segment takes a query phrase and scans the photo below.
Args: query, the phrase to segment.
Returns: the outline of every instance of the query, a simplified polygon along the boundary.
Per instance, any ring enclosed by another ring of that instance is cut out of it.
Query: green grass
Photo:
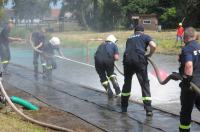
[[[5,131],[10,132],[14,132],[12,131],[19,132],[47,132],[47,129],[41,127],[28,122],[27,121],[23,121],[19,116],[14,113],[4,114],[0,113],[0,131],[7,132]]]
[[[95,48],[101,43],[104,41],[92,41],[89,39],[104,39],[110,34],[114,34],[117,38],[119,40],[118,43],[119,48],[124,49],[126,40],[129,36],[133,34],[133,31],[129,31],[131,30],[127,31],[116,31],[100,33],[91,31],[75,31],[63,32],[59,33],[59,32],[52,33],[48,33],[49,36],[56,36],[60,38],[61,40],[62,46],[72,48],[80,48],[84,47]],[[156,52],[158,53],[171,54],[178,54],[180,51],[180,46],[178,47],[175,46],[176,34],[176,32],[174,31],[159,32],[151,31],[144,31],[151,36],[157,44],[158,45],[157,48]],[[19,27],[17,27],[12,31],[11,36],[15,36],[23,38],[28,38],[29,34],[30,36],[30,31],[25,29],[26,28]]]
[[[69,46],[80,47],[87,46],[91,48],[96,47],[101,43],[103,42],[101,41],[90,41],[90,39],[100,39],[98,38],[104,39],[110,34],[114,34],[118,39],[118,46],[122,49],[124,49],[126,40],[132,33],[133,35],[133,31],[117,31],[101,33],[85,31],[79,31],[77,32],[73,32],[55,33],[51,34],[60,38],[61,38],[62,42],[63,45],[68,47]],[[157,44],[157,51],[155,51],[159,53],[172,54],[178,54],[180,51],[180,47],[176,47],[175,45],[176,33],[175,31],[161,32],[147,31],[146,33],[150,35],[154,40]]]

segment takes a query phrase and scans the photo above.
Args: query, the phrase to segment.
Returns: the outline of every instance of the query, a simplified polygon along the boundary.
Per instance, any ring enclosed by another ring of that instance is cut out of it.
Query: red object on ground
[[[165,70],[159,69],[159,73],[162,80],[165,80],[169,75]],[[155,71],[151,72],[151,74],[155,76],[156,77],[157,77]]]
[[[183,36],[184,30],[184,29],[181,25],[179,28],[178,26],[177,32],[177,36]]]

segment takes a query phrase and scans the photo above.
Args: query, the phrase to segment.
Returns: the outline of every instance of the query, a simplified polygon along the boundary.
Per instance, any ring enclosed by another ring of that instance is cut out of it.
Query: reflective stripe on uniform
[[[129,93],[123,93],[122,91],[121,95],[124,96],[130,96],[131,95],[130,91]]]
[[[143,102],[144,101],[147,100],[151,100],[151,97],[142,97]]]
[[[109,82],[108,81],[104,81],[103,83],[102,81],[102,85],[108,85]]]
[[[191,128],[191,124],[189,125],[184,125],[180,124],[179,128],[183,129],[187,129],[186,130]]]
[[[7,60],[8,61],[3,61],[0,63],[5,64],[9,63],[9,61]]]
[[[113,74],[113,75],[110,76],[109,79],[117,76]]]
[[[42,63],[42,66],[46,66],[46,63]]]

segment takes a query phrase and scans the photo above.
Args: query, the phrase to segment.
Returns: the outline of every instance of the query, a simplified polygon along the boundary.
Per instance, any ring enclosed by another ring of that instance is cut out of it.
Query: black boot
[[[146,116],[151,116],[149,117],[153,116],[153,109],[151,105],[151,101],[143,101],[144,105],[144,109],[146,110]]]
[[[115,90],[116,95],[119,95],[121,92],[120,88],[118,84],[117,79],[114,75],[113,77],[110,77],[110,79],[113,85],[113,87]]]
[[[107,92],[109,98],[112,98],[113,97],[113,93],[110,87],[109,81],[107,84],[103,84],[103,86]]]

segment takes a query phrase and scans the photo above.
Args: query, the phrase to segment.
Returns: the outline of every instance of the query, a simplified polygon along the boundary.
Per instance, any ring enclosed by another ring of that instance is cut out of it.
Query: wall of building
[[[139,20],[139,24],[140,24],[144,25],[144,28],[148,30],[157,30],[158,25],[158,21],[156,17],[146,16],[140,16]]]

